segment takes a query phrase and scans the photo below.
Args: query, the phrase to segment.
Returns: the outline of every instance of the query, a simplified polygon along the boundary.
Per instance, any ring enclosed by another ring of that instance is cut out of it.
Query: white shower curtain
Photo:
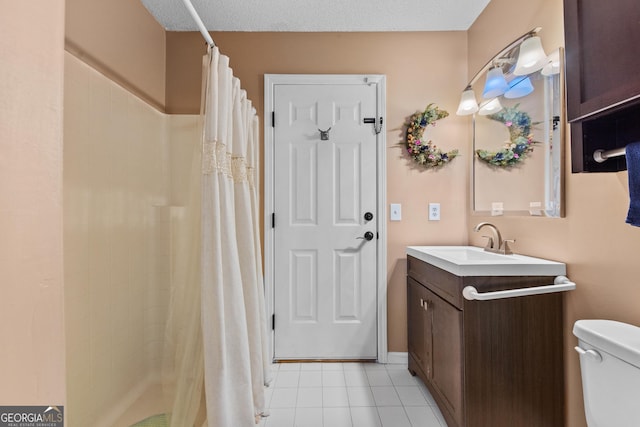
[[[201,160],[196,173],[192,173],[192,199],[179,236],[187,239],[176,248],[186,252],[176,255],[175,277],[167,336],[168,356],[165,372],[172,402],[171,427],[185,427],[201,421],[206,408],[206,419],[203,425],[208,427],[253,426],[264,411],[264,387],[269,369],[266,341],[266,323],[258,220],[258,119],[254,108],[229,67],[229,58],[220,54],[217,48],[211,48],[205,60],[204,75],[203,141],[194,155],[194,166]],[[205,405],[201,406],[203,381]]]

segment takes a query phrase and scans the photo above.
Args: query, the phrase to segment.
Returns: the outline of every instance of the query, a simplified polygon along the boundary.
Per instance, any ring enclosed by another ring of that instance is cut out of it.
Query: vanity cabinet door
[[[429,311],[432,318],[432,338],[433,342],[432,365],[432,382],[439,391],[448,410],[459,426],[463,426],[463,393],[462,326],[463,312],[428,290]]]
[[[408,278],[408,349],[420,368],[427,377],[431,379],[432,365],[432,350],[431,317],[427,310],[427,290],[415,280]]]

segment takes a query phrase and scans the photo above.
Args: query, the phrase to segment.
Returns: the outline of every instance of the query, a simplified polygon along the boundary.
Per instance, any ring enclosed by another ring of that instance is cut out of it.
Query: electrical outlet
[[[440,219],[440,204],[438,203],[429,203],[429,220],[432,221],[439,221]]]
[[[491,205],[492,205],[491,216],[502,216],[504,213],[504,206],[503,202],[492,202]]]

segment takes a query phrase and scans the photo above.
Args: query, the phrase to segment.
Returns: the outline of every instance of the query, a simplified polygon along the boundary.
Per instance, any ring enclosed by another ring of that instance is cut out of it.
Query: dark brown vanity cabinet
[[[442,299],[419,283],[409,277],[408,281],[409,303],[408,307],[409,325],[409,353],[424,375],[431,380],[440,392],[448,411],[458,420],[462,420],[461,363],[460,343],[462,320],[462,312]],[[416,372],[412,368],[412,375]]]
[[[562,294],[558,293],[487,301],[469,301],[463,298],[462,289],[468,285],[474,286],[481,292],[547,285],[553,282],[554,277],[459,277],[409,255],[407,269],[409,371],[420,377],[430,391],[450,427],[558,427],[564,425],[564,387],[562,341],[563,336],[562,311]]]
[[[408,345],[408,350],[417,365],[427,376],[431,376],[432,368],[432,357],[431,350],[432,346],[431,321],[431,314],[427,314],[428,310],[428,292],[426,288],[410,278],[408,278],[408,285],[407,289],[408,297],[408,305],[407,309],[408,321],[408,336],[414,338],[409,340]]]
[[[613,2],[604,2],[600,0],[564,0],[564,14],[567,108],[568,119],[571,124],[572,154],[572,172],[597,172],[626,170],[625,156],[614,158],[598,164],[592,157],[595,150],[612,150],[640,140],[640,122],[638,118],[640,111],[640,2],[636,0],[617,0]]]

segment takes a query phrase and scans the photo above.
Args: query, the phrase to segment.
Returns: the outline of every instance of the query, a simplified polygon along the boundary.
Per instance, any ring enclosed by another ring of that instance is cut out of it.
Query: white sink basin
[[[566,274],[566,265],[563,263],[537,258],[520,255],[504,255],[487,252],[482,248],[469,246],[409,246],[406,250],[407,254],[454,274],[460,276],[554,276]]]

